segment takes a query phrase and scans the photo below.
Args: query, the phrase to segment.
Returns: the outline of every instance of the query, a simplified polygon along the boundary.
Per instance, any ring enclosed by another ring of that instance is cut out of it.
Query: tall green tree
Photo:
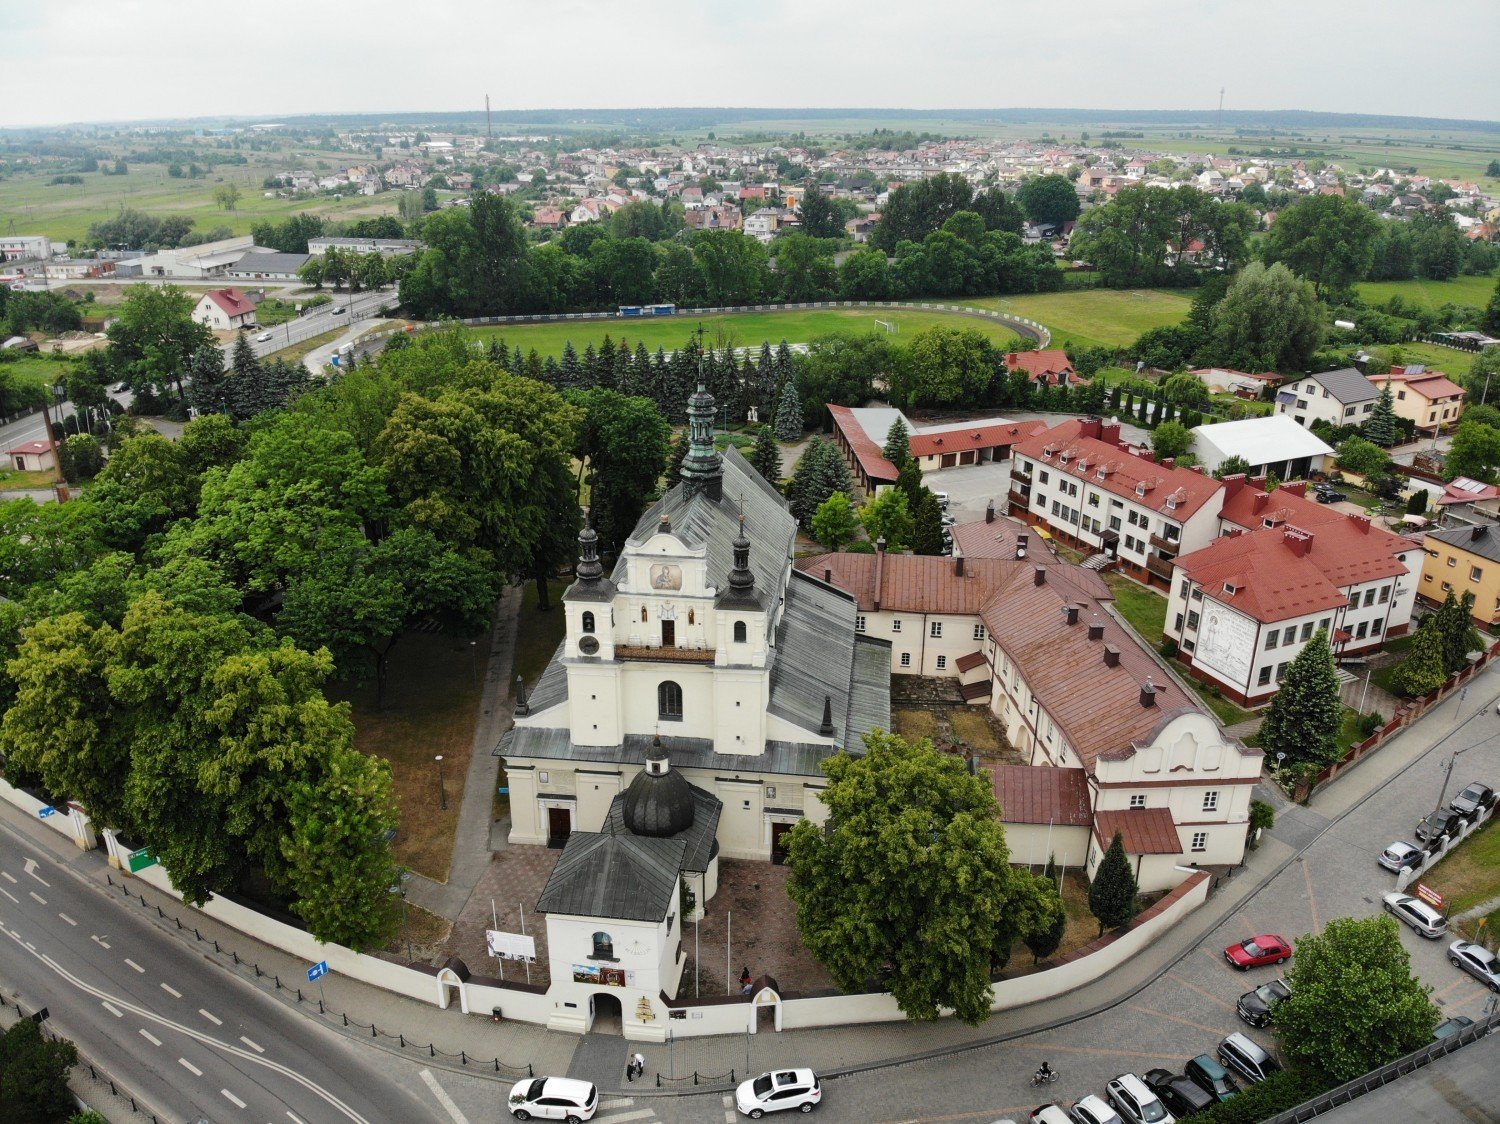
[[[1500,336],[1500,280],[1497,280],[1496,286],[1487,303],[1480,324],[1482,330],[1493,336]]]
[[[814,184],[809,184],[804,190],[799,207],[803,234],[816,239],[841,239],[844,233],[842,216],[829,197]]]
[[[1339,469],[1367,477],[1386,472],[1390,464],[1390,458],[1380,446],[1372,441],[1357,437],[1352,437],[1339,444],[1337,451]]]
[[[0,1109],[7,1124],[41,1124],[64,1119],[73,1111],[75,1102],[68,1085],[68,1075],[78,1058],[75,1044],[66,1038],[44,1036],[39,1024],[28,1018],[21,1018],[0,1035]]]
[[[795,381],[788,379],[784,386],[777,404],[774,426],[777,439],[789,442],[799,440],[803,434],[804,422],[800,398]]]
[[[912,458],[910,450],[910,431],[899,415],[892,423],[888,431],[883,449],[883,455],[899,472]]]
[[[831,494],[817,509],[812,517],[811,526],[813,537],[830,551],[840,551],[857,537],[859,526],[851,501],[847,493],[839,491]]]
[[[1447,646],[1441,629],[1429,618],[1418,629],[1402,663],[1396,667],[1391,678],[1392,688],[1398,693],[1408,697],[1420,697],[1440,688],[1447,680]]]
[[[1038,926],[1022,936],[1028,949],[1033,955],[1035,964],[1053,955],[1060,946],[1066,932],[1068,918],[1059,892],[1050,875],[1043,875],[1040,884],[1039,898],[1045,905],[1045,916]]]
[[[1174,458],[1179,459],[1189,454],[1192,450],[1195,440],[1193,432],[1181,422],[1174,420],[1161,423],[1151,433],[1151,445],[1153,450],[1161,459]]]
[[[1339,759],[1338,737],[1342,722],[1342,708],[1334,659],[1326,630],[1319,628],[1290,664],[1269,707],[1261,728],[1261,744],[1270,756],[1283,751],[1293,765],[1309,766],[1313,772]]]
[[[1433,617],[1432,627],[1436,628],[1443,640],[1445,672],[1450,675],[1461,671],[1469,664],[1468,653],[1483,646],[1483,642],[1472,624],[1474,597],[1473,591],[1465,591],[1462,600],[1455,598],[1453,590],[1448,589],[1443,603]]]
[[[181,398],[183,382],[189,372],[192,357],[202,348],[214,346],[215,340],[211,329],[193,319],[192,314],[197,302],[193,296],[174,285],[139,285],[130,287],[115,319],[107,329],[110,365],[137,394],[161,395],[170,392]]]
[[[1022,183],[1017,193],[1017,199],[1028,218],[1034,223],[1049,224],[1062,224],[1077,218],[1081,211],[1081,205],[1073,183],[1062,175],[1043,175],[1029,178]]]
[[[1380,225],[1374,213],[1357,199],[1333,195],[1310,195],[1281,210],[1260,248],[1266,264],[1283,263],[1296,274],[1314,283],[1317,296],[1345,294],[1370,271]]]
[[[1369,418],[1363,426],[1364,433],[1371,442],[1383,448],[1387,448],[1397,443],[1400,438],[1400,431],[1394,409],[1394,401],[1390,383],[1388,381],[1382,385]]]
[[[1496,469],[1500,464],[1500,429],[1477,422],[1461,423],[1444,460],[1444,478],[1450,481],[1462,475],[1483,482],[1493,482],[1496,477]]]
[[[444,315],[463,317],[506,314],[528,310],[533,305],[529,241],[522,218],[512,202],[504,197],[483,191],[475,194],[470,206],[442,210],[423,221],[422,236],[428,248],[400,284],[400,301],[421,317]],[[334,279],[328,275],[329,255],[325,255],[325,279]]]
[[[1293,372],[1306,371],[1323,337],[1323,311],[1312,286],[1298,279],[1284,264],[1274,264],[1268,267],[1254,261],[1241,270],[1214,312],[1214,329],[1210,346],[1216,361],[1246,370]]]
[[[827,828],[804,821],[793,828],[789,841],[790,893],[798,908],[798,927],[802,938],[844,991],[860,990],[880,981],[911,1020],[932,1021],[948,1008],[966,1023],[977,1024],[988,1018],[991,999],[990,971],[1007,913],[1036,912],[1034,882],[1022,885],[1011,865],[992,788],[984,778],[970,775],[959,758],[937,753],[928,740],[911,743],[879,730],[865,737],[865,752],[855,757],[841,752],[822,764],[830,783],[822,798],[829,811]]]
[[[1429,998],[1430,989],[1412,975],[1409,955],[1400,939],[1398,922],[1389,916],[1340,918],[1330,921],[1322,933],[1300,938],[1288,977],[1291,995],[1276,1005],[1275,1031],[1287,1062],[1323,1075],[1331,1082],[1350,1081],[1430,1042],[1440,1013]]]
[[[1090,911],[1099,922],[1099,933],[1124,927],[1132,920],[1136,912],[1137,883],[1125,853],[1121,834],[1116,832],[1102,859],[1089,888],[1088,898]]]
[[[1235,454],[1222,461],[1212,474],[1217,479],[1223,479],[1228,476],[1238,474],[1249,475],[1252,465],[1242,456]]]
[[[887,551],[897,552],[909,549],[912,545],[915,532],[915,524],[905,495],[900,489],[892,488],[884,491],[864,504],[860,511],[860,519],[871,542],[884,539]]]
[[[973,189],[964,177],[956,173],[945,173],[895,188],[890,193],[880,219],[870,237],[871,244],[889,255],[904,241],[919,242],[929,234],[939,229],[954,213],[970,209],[973,202]]]
[[[779,486],[781,481],[781,461],[780,448],[771,426],[762,424],[757,430],[756,441],[750,456],[751,465],[766,481],[774,486]]]
[[[661,411],[650,398],[628,396],[615,390],[596,389],[568,394],[568,402],[584,410],[573,455],[583,467],[583,478],[589,489],[591,518],[606,551],[618,551],[633,528],[646,502],[652,497],[670,448],[671,429]]]
[[[997,355],[988,339],[978,330],[937,326],[916,333],[895,366],[890,391],[892,400],[903,408],[922,406],[969,406],[978,404],[989,389],[996,372]]]
[[[924,487],[913,512],[913,533],[911,545],[914,552],[921,555],[939,555],[943,553],[943,534],[942,509],[934,493]]]

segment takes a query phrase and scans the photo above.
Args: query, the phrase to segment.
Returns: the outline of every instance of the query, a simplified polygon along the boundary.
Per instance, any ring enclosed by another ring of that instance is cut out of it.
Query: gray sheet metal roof
[[[1440,530],[1426,532],[1426,538],[1437,540],[1491,561],[1500,562],[1500,530],[1487,525],[1462,525]]]
[[[710,739],[665,738],[670,749],[674,768],[687,768],[723,774],[748,773],[821,777],[820,762],[837,752],[837,748],[824,744],[768,741],[763,755],[715,753]],[[492,755],[520,761],[537,760],[644,765],[646,751],[652,740],[649,735],[628,735],[621,746],[576,746],[571,743],[569,729],[514,727],[502,736]]]
[[[701,493],[690,496],[681,482],[642,515],[629,539],[640,544],[656,533],[662,514],[668,517],[674,535],[687,545],[706,548],[708,582],[719,589],[728,589],[728,577],[733,565],[733,541],[737,534],[739,515],[743,507],[747,534],[751,543],[750,564],[757,588],[773,606],[785,585],[797,529],[796,521],[787,508],[785,499],[756,472],[735,448],[724,453],[722,497],[717,503]],[[624,577],[625,561],[623,554],[611,576],[616,585]]]
[[[690,784],[694,805],[694,818],[691,826],[669,838],[684,842],[687,846],[682,861],[682,870],[700,873],[706,871],[715,848],[717,827],[722,811],[722,801],[700,787]],[[623,811],[624,793],[620,793],[613,799],[602,829],[604,832],[618,835],[633,835],[625,824]]]
[[[541,676],[531,689],[526,701],[533,715],[564,702],[568,699],[568,680],[566,668],[561,661],[566,641],[561,641]]]
[[[252,252],[245,253],[230,268],[230,273],[242,273],[295,274],[309,261],[309,255],[300,253],[266,252]]]
[[[837,736],[846,750],[860,750],[862,735],[877,725],[889,725],[889,648],[878,644],[872,650],[881,653],[886,661],[878,676],[874,674],[874,657],[858,641],[855,625],[856,601],[849,595],[803,573],[794,571],[786,589],[785,610],[778,632],[768,711],[813,733],[821,726],[825,700],[829,698]]]
[[[1345,368],[1308,375],[1308,377],[1327,388],[1331,396],[1346,405],[1359,403],[1378,398],[1379,391],[1364,374],[1354,368]]]
[[[626,835],[574,832],[568,841],[536,904],[538,912],[657,922],[676,904],[682,861],[688,844],[679,839],[650,839]]]

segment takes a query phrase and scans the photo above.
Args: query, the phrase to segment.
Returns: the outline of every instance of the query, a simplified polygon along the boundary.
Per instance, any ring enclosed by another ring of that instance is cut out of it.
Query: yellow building
[[[1418,368],[1404,369],[1396,366],[1389,374],[1371,375],[1370,380],[1378,389],[1389,383],[1393,397],[1393,407],[1397,415],[1412,421],[1418,430],[1449,429],[1457,424],[1466,391],[1443,374]]]
[[[1418,592],[1423,599],[1431,603],[1441,604],[1450,590],[1459,599],[1467,591],[1474,595],[1472,614],[1476,623],[1487,626],[1500,623],[1500,528],[1490,525],[1462,525],[1427,533],[1423,542],[1426,555]]]

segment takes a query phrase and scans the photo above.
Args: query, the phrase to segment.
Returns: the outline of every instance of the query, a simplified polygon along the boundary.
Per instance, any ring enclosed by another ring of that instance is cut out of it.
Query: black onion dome
[[[695,801],[690,783],[680,774],[669,768],[665,749],[658,738],[647,752],[647,768],[636,776],[624,792],[621,809],[625,826],[632,834],[645,837],[670,838],[691,827],[695,816]]]

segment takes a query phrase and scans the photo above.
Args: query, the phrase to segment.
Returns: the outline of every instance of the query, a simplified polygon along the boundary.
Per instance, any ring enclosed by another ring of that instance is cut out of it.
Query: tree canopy
[[[1292,765],[1303,766],[1313,773],[1341,757],[1338,741],[1343,715],[1335,664],[1326,630],[1319,628],[1291,662],[1269,707],[1261,728],[1261,744],[1270,756],[1283,751]]]
[[[1299,276],[1313,282],[1317,296],[1345,293],[1368,273],[1372,264],[1376,237],[1380,230],[1379,219],[1356,198],[1318,194],[1302,198],[1281,211],[1262,245],[1262,256],[1267,264],[1282,263]]]

